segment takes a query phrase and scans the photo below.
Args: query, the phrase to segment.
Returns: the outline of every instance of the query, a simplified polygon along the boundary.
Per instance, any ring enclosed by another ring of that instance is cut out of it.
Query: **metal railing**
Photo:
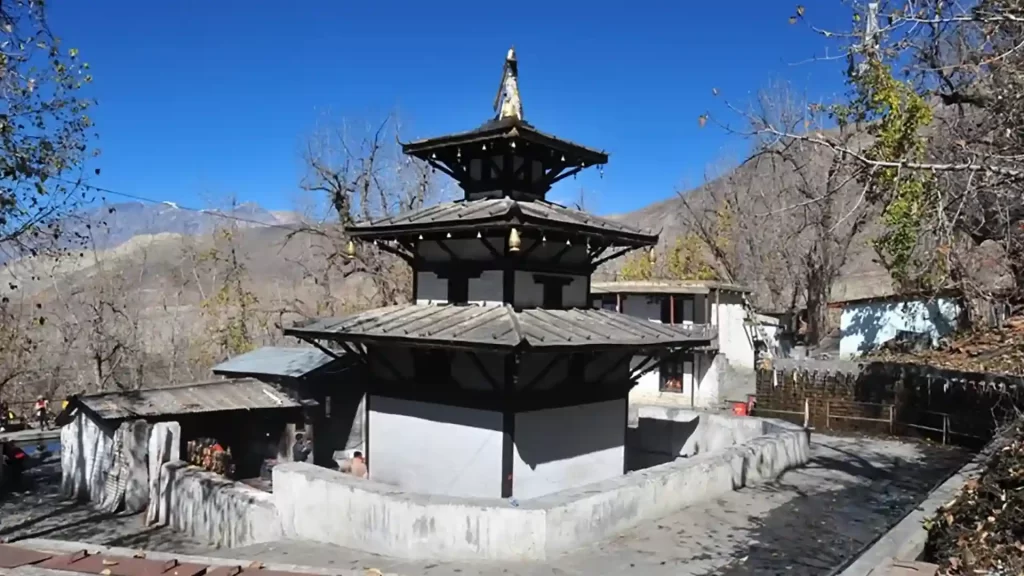
[[[845,420],[888,423],[890,436],[894,433],[895,415],[895,406],[893,405],[851,401],[825,401],[825,419],[826,429],[831,430],[831,420]],[[872,407],[878,407],[888,412],[887,418],[874,418],[861,416],[841,415],[833,414],[831,409],[833,404]]]
[[[824,424],[826,430],[832,430],[832,423],[836,421],[848,421],[871,422],[886,425],[890,435],[895,435],[898,427],[905,427],[939,434],[943,445],[949,444],[952,437],[969,438],[979,440],[985,440],[984,436],[954,430],[951,423],[951,414],[933,411],[922,411],[917,413],[941,417],[941,427],[903,421],[899,421],[897,407],[892,404],[829,400],[824,402]],[[799,416],[803,417],[803,426],[808,429],[815,429],[811,424],[814,420],[811,405],[810,398],[805,398],[803,411],[761,408],[755,404],[754,412],[758,414],[773,415]],[[834,408],[842,407],[876,407],[884,416],[878,417],[844,414],[836,414]]]

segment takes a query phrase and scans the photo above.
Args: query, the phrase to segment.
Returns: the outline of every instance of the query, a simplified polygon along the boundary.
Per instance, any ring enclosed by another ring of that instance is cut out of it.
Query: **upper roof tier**
[[[569,237],[580,237],[610,246],[635,247],[651,246],[657,243],[657,234],[542,200],[523,202],[507,198],[449,202],[423,208],[416,211],[378,220],[357,223],[345,230],[353,238],[387,240],[413,236],[473,234],[486,230],[502,231],[517,227],[523,227],[523,234],[561,233]]]
[[[588,167],[607,164],[608,157],[606,153],[543,133],[524,120],[518,84],[518,65],[514,49],[509,49],[495,103],[496,116],[475,130],[403,144],[403,152],[426,162],[455,179],[464,190],[466,200],[503,197],[527,200],[542,199],[553,184]]]

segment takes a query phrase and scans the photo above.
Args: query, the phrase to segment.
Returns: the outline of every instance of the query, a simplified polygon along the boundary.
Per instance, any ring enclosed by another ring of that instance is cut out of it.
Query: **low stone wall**
[[[463,499],[405,493],[388,486],[302,463],[281,464],[274,469],[274,502],[277,506],[284,538],[309,540],[403,558],[499,560],[539,560],[595,542],[699,501],[715,498],[740,487],[773,479],[786,470],[806,463],[809,456],[809,433],[801,427],[781,421],[749,418],[750,424],[737,425],[737,429],[760,427],[762,435],[717,451],[709,451],[602,482],[521,502],[484,499]],[[717,440],[704,437],[702,446],[711,447]]]
[[[180,461],[163,464],[161,493],[162,505],[167,510],[166,521],[173,529],[222,547],[236,547],[282,539],[281,522],[271,494],[222,477]],[[339,522],[338,517],[331,521]]]
[[[637,470],[672,461],[680,457],[691,457],[698,454],[720,450],[749,441],[765,434],[764,420],[758,418],[742,417],[661,406],[642,405],[636,408],[636,422],[631,422],[627,434],[627,467],[631,470]]]

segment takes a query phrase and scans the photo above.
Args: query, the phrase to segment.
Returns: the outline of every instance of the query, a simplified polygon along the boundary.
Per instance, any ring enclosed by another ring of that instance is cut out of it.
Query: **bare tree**
[[[424,163],[403,155],[397,144],[401,126],[394,114],[365,130],[352,130],[346,122],[318,130],[309,140],[304,157],[308,172],[300,184],[304,190],[321,195],[330,209],[331,217],[318,223],[301,226],[291,237],[292,241],[303,234],[314,236],[318,249],[324,252],[317,270],[307,267],[309,277],[325,290],[329,290],[331,275],[336,272],[347,278],[361,276],[369,279],[375,286],[376,301],[362,304],[391,304],[409,300],[411,296],[411,272],[404,262],[390,255],[380,246],[365,246],[354,255],[347,254],[348,238],[344,230],[354,222],[386,218],[417,209],[441,199],[445,195],[431,169]],[[318,312],[328,305],[322,302],[316,306]],[[333,295],[325,293],[327,300],[334,300]]]
[[[70,353],[65,359],[78,364],[79,387],[102,391],[114,387],[121,389],[136,389],[143,385],[145,363],[141,319],[143,306],[139,289],[147,272],[145,248],[141,248],[133,253],[131,258],[109,258],[93,242],[92,257],[95,263],[86,277],[55,273],[50,274],[53,294],[59,306],[53,313],[60,341],[68,345]],[[85,373],[90,375],[89,386],[84,381]]]
[[[240,229],[235,221],[229,220],[214,231],[212,247],[199,255],[197,262],[201,274],[209,280],[209,290],[202,290],[202,281],[196,282],[204,296],[201,303],[202,315],[205,320],[205,330],[206,338],[202,340],[200,362],[207,366],[230,357],[250,351],[266,338],[269,327],[269,316],[252,287],[245,256],[239,245]]]
[[[948,0],[872,1],[849,3],[856,24],[849,30],[820,29],[812,24],[813,16],[800,6],[790,21],[808,24],[812,31],[836,42],[848,64],[846,75],[853,89],[846,100],[826,110],[835,124],[855,128],[871,139],[865,146],[851,146],[830,132],[796,132],[774,123],[760,127],[761,133],[785,141],[797,140],[837,152],[864,167],[865,200],[879,208],[884,229],[875,242],[880,258],[900,288],[918,290],[957,289],[971,297],[1019,299],[1024,282],[1024,198],[1020,193],[1024,170],[1024,73],[1024,6],[1012,0],[982,0],[966,3]],[[978,253],[987,246],[997,247],[1003,258],[992,258],[990,269],[1005,264],[1005,276],[977,268]]]

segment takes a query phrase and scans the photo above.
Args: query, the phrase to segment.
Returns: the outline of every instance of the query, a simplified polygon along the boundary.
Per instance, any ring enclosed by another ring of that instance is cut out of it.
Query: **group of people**
[[[230,447],[225,448],[216,440],[212,438],[203,438],[189,441],[186,447],[188,463],[230,478],[235,476],[235,466]]]
[[[42,396],[38,396],[33,406],[33,419],[41,430],[45,430],[49,428],[50,424],[50,415],[49,400]],[[0,432],[8,429],[18,418],[7,402],[0,401]],[[67,401],[62,404],[66,407]]]
[[[361,478],[366,478],[368,471],[363,453],[359,451],[355,451],[351,459],[338,462],[340,470]],[[295,462],[307,462],[313,450],[312,442],[301,432],[295,434],[295,441],[292,447],[292,460]]]

